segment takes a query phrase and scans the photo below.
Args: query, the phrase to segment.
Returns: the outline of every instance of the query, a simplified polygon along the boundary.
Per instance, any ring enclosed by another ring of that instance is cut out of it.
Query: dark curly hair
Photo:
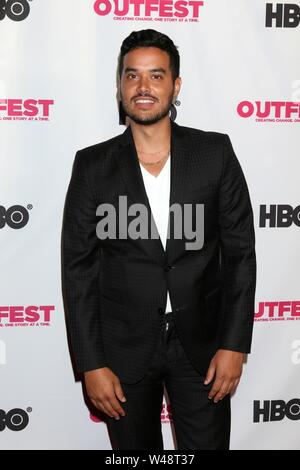
[[[155,47],[160,49],[168,53],[170,60],[170,67],[172,74],[173,82],[179,76],[180,70],[180,58],[179,53],[176,47],[171,39],[166,35],[155,30],[151,29],[144,29],[146,30],[133,31],[129,36],[125,38],[121,46],[120,53],[118,60],[118,73],[120,78],[123,70],[123,60],[125,55],[130,51],[137,48],[142,47]]]

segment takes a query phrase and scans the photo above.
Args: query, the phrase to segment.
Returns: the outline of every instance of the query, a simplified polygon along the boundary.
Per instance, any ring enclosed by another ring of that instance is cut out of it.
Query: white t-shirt
[[[150,173],[140,164],[141,171],[143,176],[144,184],[151,209],[163,246],[166,248],[167,232],[168,228],[169,214],[170,181],[170,155],[169,157],[159,174],[155,176]],[[172,310],[169,296],[169,292],[167,292],[167,299],[166,312],[170,312]]]

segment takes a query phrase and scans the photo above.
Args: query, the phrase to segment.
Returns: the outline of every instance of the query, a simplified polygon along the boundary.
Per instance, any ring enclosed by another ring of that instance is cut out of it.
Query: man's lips
[[[149,97],[139,97],[134,100],[135,105],[140,108],[150,108],[155,102],[155,100]]]

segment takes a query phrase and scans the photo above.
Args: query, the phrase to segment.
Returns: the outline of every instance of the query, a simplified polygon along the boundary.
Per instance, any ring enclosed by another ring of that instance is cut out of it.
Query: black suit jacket
[[[186,250],[187,238],[177,239],[170,232],[165,251],[160,239],[98,239],[95,226],[100,219],[95,212],[100,203],[109,202],[118,210],[119,195],[128,196],[128,204],[143,203],[151,214],[130,126],[122,134],[102,143],[77,151],[67,193],[63,226],[63,274],[67,324],[78,371],[82,372],[106,366],[111,368],[124,383],[133,383],[143,377],[148,367],[160,335],[168,289],[177,329],[186,353],[196,369],[204,376],[214,353],[220,348],[248,353],[250,349],[254,315],[254,300],[256,276],[255,241],[252,209],[246,182],[228,135],[180,126],[171,120],[171,181],[170,204],[204,204],[204,246],[197,250]]]

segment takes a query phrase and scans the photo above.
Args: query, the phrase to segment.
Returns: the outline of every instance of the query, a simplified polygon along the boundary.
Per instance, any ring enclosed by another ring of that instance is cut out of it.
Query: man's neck
[[[141,149],[145,152],[153,153],[162,149],[170,144],[171,130],[171,124],[170,119],[167,115],[165,118],[156,123],[152,125],[142,125],[138,124],[131,120],[130,119],[130,124],[136,148]]]

